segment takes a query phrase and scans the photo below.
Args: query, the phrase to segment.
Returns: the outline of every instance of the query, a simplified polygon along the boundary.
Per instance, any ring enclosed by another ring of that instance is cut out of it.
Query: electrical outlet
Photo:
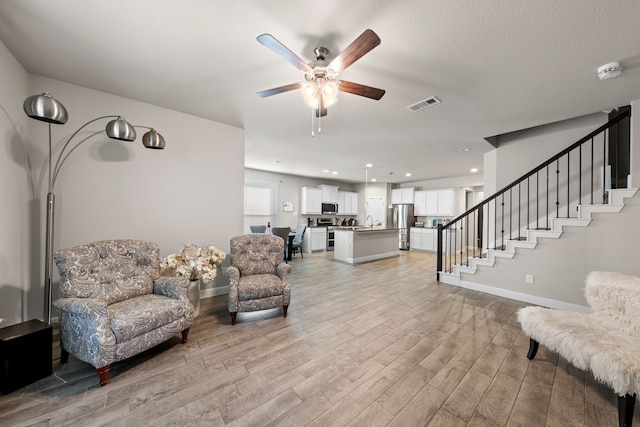
[[[531,274],[526,274],[525,277],[525,282],[529,284],[533,284],[534,282],[534,276]]]

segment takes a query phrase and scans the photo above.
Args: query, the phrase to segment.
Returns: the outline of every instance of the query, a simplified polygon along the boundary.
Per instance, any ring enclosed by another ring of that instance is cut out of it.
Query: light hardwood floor
[[[331,252],[297,256],[292,262],[292,300],[287,319],[277,310],[238,315],[238,324],[231,327],[225,296],[203,299],[201,313],[191,328],[187,345],[181,345],[179,336],[143,354],[113,366],[108,386],[100,387],[94,368],[70,356],[68,364],[60,365],[57,338],[54,343],[54,375],[0,398],[0,425],[131,426],[432,426],[617,426],[616,400],[612,391],[542,347],[533,362],[527,360],[528,338],[522,334],[514,313],[523,303],[435,282],[435,255],[403,251],[399,257],[353,266],[331,261]]]

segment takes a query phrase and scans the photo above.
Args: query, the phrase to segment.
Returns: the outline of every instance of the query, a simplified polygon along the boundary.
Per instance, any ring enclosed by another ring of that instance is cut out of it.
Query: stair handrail
[[[631,109],[628,109],[621,112],[621,113],[598,128],[561,151],[522,176],[495,193],[491,196],[483,200],[462,214],[445,224],[438,224],[437,231],[437,280],[439,280],[442,269],[443,247],[443,232],[485,205],[489,203],[524,181],[531,177],[562,157],[580,146],[624,119],[631,116]]]

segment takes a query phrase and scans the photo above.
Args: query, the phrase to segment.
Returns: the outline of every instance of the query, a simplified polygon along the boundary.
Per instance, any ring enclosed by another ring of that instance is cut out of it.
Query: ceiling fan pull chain
[[[322,118],[321,114],[318,118],[318,134],[322,133],[321,132],[321,116]]]
[[[311,136],[314,137],[314,113],[315,115],[314,109],[311,109]]]

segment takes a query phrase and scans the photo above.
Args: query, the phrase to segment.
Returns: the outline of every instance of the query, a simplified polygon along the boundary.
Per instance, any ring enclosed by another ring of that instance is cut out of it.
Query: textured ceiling
[[[487,137],[609,109],[640,98],[640,7],[637,0],[512,0],[401,1],[363,0],[310,2],[297,0],[267,1],[168,0],[3,0],[0,4],[0,39],[30,73],[138,100],[246,129],[246,167],[257,169],[356,182],[364,180],[364,164],[373,163],[368,177],[400,182],[468,175],[471,167],[483,168],[483,154],[492,148]],[[330,60],[367,28],[374,30],[383,42],[342,73],[340,78],[387,90],[380,102],[342,92],[322,122],[322,132],[311,137],[311,113],[297,90],[261,99],[255,92],[303,80],[301,72],[255,40],[259,34],[270,33],[306,61],[315,59],[313,51],[316,46],[328,47]],[[620,77],[599,81],[595,69],[610,61],[620,61],[625,69]],[[442,103],[414,114],[406,106],[435,95]],[[337,170],[337,176],[328,176],[323,169]]]

